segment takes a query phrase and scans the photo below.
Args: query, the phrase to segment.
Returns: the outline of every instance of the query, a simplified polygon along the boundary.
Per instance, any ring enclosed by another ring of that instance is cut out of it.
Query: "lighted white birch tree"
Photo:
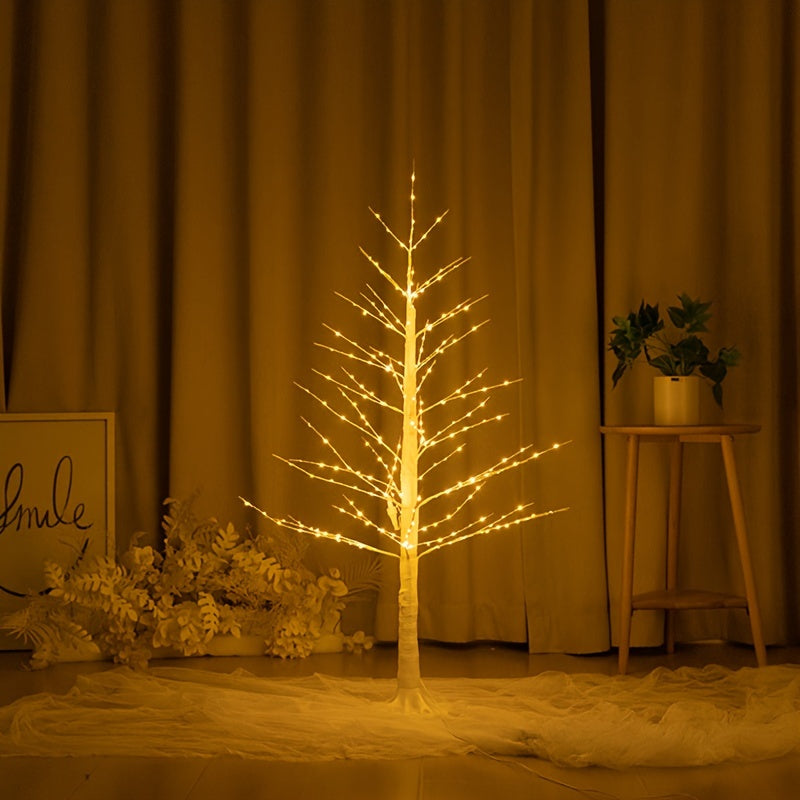
[[[393,702],[406,710],[427,711],[431,708],[421,679],[418,640],[418,562],[421,557],[472,538],[506,530],[556,511],[536,512],[531,501],[498,513],[476,516],[469,506],[486,482],[560,447],[557,443],[541,451],[529,445],[498,459],[473,474],[429,491],[437,472],[465,450],[465,436],[476,428],[502,420],[506,415],[488,413],[489,392],[516,382],[487,383],[485,369],[429,400],[423,388],[440,358],[487,322],[457,326],[480,300],[465,300],[421,323],[417,317],[421,296],[469,262],[467,258],[459,257],[423,279],[416,278],[415,252],[447,214],[443,212],[421,235],[416,232],[414,178],[412,173],[408,240],[401,239],[373,209],[369,210],[405,254],[404,275],[399,279],[361,247],[360,251],[377,271],[389,299],[368,284],[357,301],[337,293],[339,297],[388,331],[394,346],[385,350],[358,341],[327,325],[334,343],[318,345],[332,354],[390,377],[390,397],[381,392],[377,380],[371,388],[347,365],[334,374],[313,371],[332,387],[333,401],[306,387],[299,386],[326,411],[362,439],[369,454],[370,467],[360,468],[340,445],[309,420],[302,419],[319,439],[327,454],[327,461],[277,457],[310,478],[345,488],[344,504],[334,507],[359,527],[373,531],[371,541],[364,541],[355,534],[313,526],[293,516],[278,518],[242,498],[244,503],[280,527],[396,558],[399,562],[397,693]],[[447,406],[453,409],[433,431],[426,428],[430,413]],[[377,419],[388,415],[398,420],[389,435]],[[379,501],[380,519],[374,519],[365,510],[371,499]]]

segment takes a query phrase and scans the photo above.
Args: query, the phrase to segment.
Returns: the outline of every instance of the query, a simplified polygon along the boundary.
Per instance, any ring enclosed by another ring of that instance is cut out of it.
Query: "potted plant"
[[[654,380],[654,407],[656,424],[697,424],[699,420],[699,380],[703,378],[710,382],[713,398],[721,408],[723,399],[722,384],[729,368],[737,364],[741,356],[736,347],[722,347],[712,359],[710,351],[698,334],[708,332],[706,325],[711,316],[709,310],[711,303],[693,299],[684,293],[678,296],[681,305],[667,308],[670,323],[676,329],[668,336],[657,304],[652,306],[642,301],[637,312],[611,318],[615,326],[610,335],[609,348],[618,359],[612,377],[614,388],[625,372],[643,353],[647,362],[662,374]]]

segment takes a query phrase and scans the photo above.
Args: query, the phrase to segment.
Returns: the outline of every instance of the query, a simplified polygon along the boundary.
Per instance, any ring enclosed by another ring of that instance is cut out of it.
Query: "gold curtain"
[[[510,418],[476,440],[465,467],[478,470],[493,454],[531,443],[572,442],[497,489],[490,504],[533,497],[541,510],[567,505],[571,510],[525,529],[448,549],[421,563],[421,636],[446,641],[493,639],[526,643],[534,651],[594,652],[609,647],[608,585],[616,598],[621,461],[610,442],[604,468],[597,425],[643,413],[648,390],[638,372],[611,394],[602,354],[608,321],[644,297],[668,300],[682,290],[715,300],[714,333],[745,351],[744,365],[726,382],[726,417],[760,420],[765,432],[742,444],[742,464],[767,631],[773,641],[797,636],[798,513],[796,164],[798,22],[794,3],[440,0],[104,0],[0,2],[0,125],[3,387],[6,411],[114,410],[118,415],[118,540],[122,547],[138,528],[157,534],[161,499],[201,490],[197,511],[244,522],[239,494],[277,513],[305,511],[325,520],[329,502],[272,455],[319,456],[300,415],[328,424],[293,383],[315,386],[312,369],[326,366],[323,322],[378,345],[377,334],[334,295],[356,296],[372,275],[357,246],[388,262],[397,254],[366,208],[371,205],[402,233],[407,220],[409,176],[414,163],[421,224],[449,207],[450,213],[419,259],[425,271],[463,254],[472,260],[438,297],[443,308],[457,298],[488,295],[479,318],[492,321],[442,368],[441,386],[489,365],[491,377],[524,379],[492,402]],[[737,581],[724,521],[702,514],[700,536],[687,532],[684,559],[688,577]],[[392,639],[396,622],[392,570],[376,602],[362,611],[380,638]],[[641,580],[658,580],[660,551],[656,532],[642,537]],[[716,510],[725,500],[711,461],[701,481]],[[335,565],[355,556],[316,546],[311,556]],[[700,617],[688,635],[717,634],[717,619]],[[655,622],[644,619],[634,644],[657,637]],[[645,488],[655,508],[662,499],[656,484]]]

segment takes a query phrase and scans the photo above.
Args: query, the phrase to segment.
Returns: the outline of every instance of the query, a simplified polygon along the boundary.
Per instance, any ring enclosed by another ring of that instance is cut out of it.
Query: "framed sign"
[[[115,553],[114,538],[115,503],[114,488],[114,413],[64,413],[60,414],[0,414],[0,615],[23,607],[27,597],[44,589],[43,566],[46,561],[55,561],[67,569],[78,560]],[[20,640],[0,633],[0,649],[23,649],[27,646]]]

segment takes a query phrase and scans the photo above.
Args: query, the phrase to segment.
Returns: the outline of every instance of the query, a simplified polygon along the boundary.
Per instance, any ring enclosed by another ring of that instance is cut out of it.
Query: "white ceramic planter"
[[[655,376],[654,381],[654,424],[659,425],[696,425],[700,423],[700,379],[696,376]]]

